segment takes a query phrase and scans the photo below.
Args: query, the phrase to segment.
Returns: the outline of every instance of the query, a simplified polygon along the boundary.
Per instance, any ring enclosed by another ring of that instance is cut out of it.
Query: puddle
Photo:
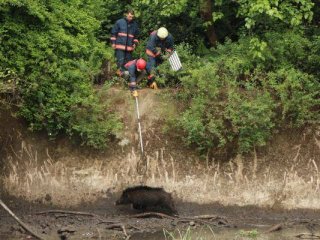
[[[299,227],[297,228],[290,228],[282,230],[277,232],[267,233],[262,233],[266,230],[262,229],[241,229],[237,228],[231,229],[216,229],[202,228],[198,229],[190,228],[186,230],[176,230],[173,232],[158,232],[150,234],[136,234],[129,239],[134,240],[164,240],[162,239],[169,240],[249,240],[253,239],[258,240],[281,240],[304,239],[320,239],[315,237],[310,236],[310,232],[304,227]],[[297,234],[298,235],[303,233],[308,234],[301,238],[297,238]],[[320,232],[318,229],[318,231],[313,234],[319,236]]]

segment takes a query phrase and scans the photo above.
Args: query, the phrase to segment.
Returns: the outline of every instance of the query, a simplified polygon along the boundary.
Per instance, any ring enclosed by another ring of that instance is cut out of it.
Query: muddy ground
[[[144,239],[156,232],[161,232],[165,229],[172,232],[176,229],[185,229],[189,226],[195,228],[205,224],[209,226],[215,231],[222,228],[229,229],[257,229],[262,232],[266,231],[276,225],[281,224],[281,231],[287,228],[298,227],[303,227],[304,233],[317,234],[320,232],[320,211],[307,209],[290,210],[259,208],[252,206],[241,207],[237,206],[223,206],[219,204],[212,204],[200,205],[192,203],[182,202],[176,199],[176,205],[180,216],[173,219],[168,217],[154,216],[137,217],[138,212],[130,208],[130,206],[113,206],[117,195],[113,195],[103,199],[99,199],[94,203],[86,204],[73,208],[63,209],[52,206],[49,204],[32,203],[16,198],[2,195],[3,200],[20,219],[34,230],[43,236],[43,239],[141,239],[142,234],[144,234]],[[2,207],[0,210],[0,233],[1,239],[33,239]],[[206,216],[203,222],[199,221],[195,216]],[[61,210],[61,212],[55,213],[51,210]],[[83,216],[84,213],[93,214],[90,216]],[[179,222],[179,218],[185,221]],[[164,237],[157,239],[164,239]]]

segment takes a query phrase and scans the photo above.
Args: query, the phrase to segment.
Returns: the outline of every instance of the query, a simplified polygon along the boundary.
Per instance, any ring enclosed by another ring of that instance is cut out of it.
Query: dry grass
[[[46,159],[38,159],[37,154],[23,144],[19,155],[15,154],[19,161],[8,160],[10,173],[3,177],[5,187],[12,195],[21,196],[31,201],[45,198],[46,193],[51,195],[53,204],[64,206],[76,205],[83,201],[88,202],[93,201],[104,195],[106,191],[113,193],[121,190],[125,187],[143,183],[152,186],[161,186],[170,192],[174,192],[174,195],[184,201],[203,203],[219,202],[225,205],[252,205],[291,208],[320,208],[320,178],[319,167],[314,159],[306,161],[305,170],[297,169],[299,164],[292,164],[291,169],[285,169],[281,172],[271,166],[264,166],[258,171],[260,165],[266,164],[255,156],[254,159],[243,159],[240,155],[228,164],[222,166],[218,163],[207,164],[197,163],[182,171],[178,162],[163,150],[157,151],[147,157],[146,179],[137,172],[138,157],[133,150],[122,159],[90,159],[80,164],[78,159],[70,157],[65,159],[52,160],[48,153]]]

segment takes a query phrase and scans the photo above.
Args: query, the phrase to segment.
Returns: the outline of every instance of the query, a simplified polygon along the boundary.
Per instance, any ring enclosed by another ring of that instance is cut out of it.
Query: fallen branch
[[[305,239],[320,239],[320,236],[318,235],[311,234],[307,233],[303,233],[299,234],[295,236],[296,238]]]
[[[192,222],[190,221],[198,222],[204,224],[213,224],[212,220],[219,220],[218,224],[220,223],[226,226],[230,226],[227,220],[215,215],[208,215],[189,217],[171,216],[163,213],[153,212],[148,212],[144,213],[136,214],[129,217],[134,218],[139,218],[156,217],[165,218],[169,219],[174,220],[174,224],[176,224],[179,222]]]
[[[48,239],[41,236],[32,230],[31,230],[29,226],[24,223],[9,209],[0,198],[0,205],[15,219],[23,228],[24,229],[28,232],[34,237],[40,240],[45,240]]]
[[[124,234],[127,240],[128,239],[131,237],[131,236],[127,234],[126,228],[125,228],[124,224],[110,224],[112,225],[108,225],[107,224],[106,229],[115,229],[120,228]]]
[[[49,211],[45,211],[34,213],[37,215],[54,214],[63,214],[76,215],[87,216],[94,217],[100,219],[104,219],[100,216],[92,213],[84,212],[73,211],[57,210],[47,210]]]
[[[191,218],[198,219],[211,219],[209,220],[214,219],[220,218],[221,220],[221,217],[216,215],[198,215],[200,216],[195,216]]]
[[[129,217],[132,218],[140,218],[151,217],[155,217],[166,218],[171,219],[173,220],[177,218],[163,213],[151,212],[147,212],[145,213],[136,214]]]
[[[269,228],[269,229],[264,232],[265,233],[269,233],[282,230],[283,228],[283,224],[281,223],[274,225]]]
[[[103,221],[99,221],[97,224],[107,223],[108,224],[120,224],[120,222],[118,221],[104,220]]]

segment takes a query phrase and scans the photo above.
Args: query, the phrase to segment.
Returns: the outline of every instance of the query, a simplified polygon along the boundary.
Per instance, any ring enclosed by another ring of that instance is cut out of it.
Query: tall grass
[[[183,162],[174,159],[163,149],[154,152],[146,157],[146,175],[142,176],[138,170],[140,163],[140,158],[133,150],[120,158],[112,159],[89,159],[80,162],[76,157],[67,157],[59,159],[51,159],[49,152],[46,159],[38,159],[37,152],[33,152],[23,144],[18,160],[8,159],[8,174],[3,176],[4,188],[13,195],[23,197],[31,201],[44,199],[47,194],[51,196],[53,204],[65,206],[75,205],[80,203],[93,201],[100,197],[106,197],[106,193],[116,193],[126,187],[141,184],[146,184],[152,186],[162,186],[168,191],[174,193],[174,197],[182,200],[201,204],[217,202],[226,205],[249,205],[290,208],[320,208],[320,180],[319,167],[314,159],[306,160],[303,170],[299,161],[292,159],[292,167],[282,170],[255,157],[248,160],[238,155],[232,162],[223,165],[214,162],[206,164],[202,162],[193,163]]]

